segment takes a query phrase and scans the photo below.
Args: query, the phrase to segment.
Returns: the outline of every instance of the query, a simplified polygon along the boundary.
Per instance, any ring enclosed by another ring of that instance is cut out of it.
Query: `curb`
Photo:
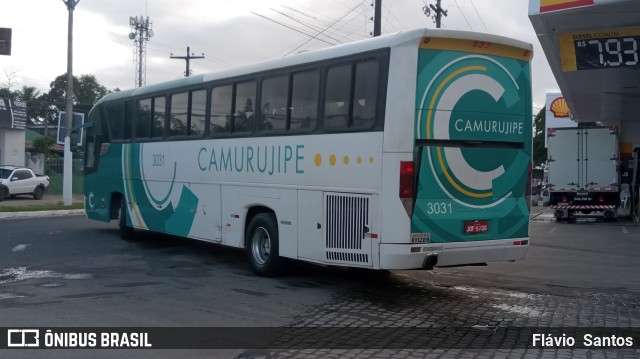
[[[72,215],[84,215],[85,213],[84,209],[77,209],[73,210],[59,210],[43,211],[21,212],[0,212],[0,219],[15,218],[27,218],[46,217],[50,217]]]

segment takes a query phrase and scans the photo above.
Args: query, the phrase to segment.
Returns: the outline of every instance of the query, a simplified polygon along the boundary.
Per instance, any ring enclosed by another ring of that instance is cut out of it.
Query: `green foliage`
[[[14,91],[11,88],[12,78],[8,74],[9,82],[0,84],[0,98],[10,98],[15,99],[19,98],[26,102],[27,106],[28,125],[41,124],[45,124],[54,127],[57,125],[57,117],[59,111],[64,111],[66,107],[66,93],[67,75],[63,74],[57,77],[50,84],[50,91],[45,93],[40,93],[35,87],[23,86],[20,90]],[[99,83],[94,75],[88,75],[86,74],[79,77],[73,76],[74,92],[74,112],[88,113],[95,103],[109,92],[104,86]],[[119,91],[118,88],[112,91]]]
[[[10,206],[11,201],[7,201],[3,202],[0,206],[0,212],[27,212],[44,211],[63,210],[84,209],[84,203],[74,203],[68,206],[61,203],[59,204],[40,204],[41,202],[33,200],[33,204],[18,206]]]
[[[88,75],[86,74],[79,77],[73,76],[74,112],[79,112],[88,113],[89,111],[97,101],[108,93],[108,90],[98,82],[94,75]],[[50,90],[47,96],[47,100],[55,105],[59,110],[63,110],[66,106],[67,74],[61,74],[50,84]]]
[[[546,109],[544,106],[538,113],[535,117],[534,122],[534,133],[535,135],[533,139],[533,167],[537,168],[544,164],[547,160],[548,155],[545,146],[545,119]]]
[[[45,156],[45,158],[49,158],[50,150],[54,143],[54,138],[42,136],[37,138],[33,141],[33,148],[36,153],[43,153]]]
[[[2,88],[0,88],[0,98],[13,98],[15,95],[15,93],[8,88],[4,87]]]

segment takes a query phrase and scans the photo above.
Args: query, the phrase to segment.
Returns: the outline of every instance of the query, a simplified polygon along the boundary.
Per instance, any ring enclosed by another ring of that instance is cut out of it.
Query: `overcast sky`
[[[151,84],[182,77],[185,70],[185,60],[170,59],[171,54],[184,57],[187,45],[196,56],[204,53],[205,59],[191,60],[192,74],[208,72],[283,56],[290,52],[329,46],[366,38],[373,30],[373,0],[92,0],[80,0],[74,12],[74,75],[93,74],[105,87],[127,89],[135,86],[134,41],[129,39],[129,18],[133,16],[149,16],[154,34],[147,47],[146,83]],[[7,74],[14,74],[14,90],[26,85],[48,92],[50,83],[56,76],[66,73],[68,12],[63,0],[3,0],[0,12],[0,26],[13,28],[12,56],[0,56],[0,83],[7,83]],[[544,105],[546,91],[557,91],[558,87],[527,16],[529,0],[442,0],[442,5],[449,13],[443,20],[443,28],[478,31],[512,37],[534,44],[534,54],[532,70],[534,114]],[[435,23],[422,12],[426,2],[435,4],[435,0],[383,0],[382,33],[389,33],[421,27],[435,28]],[[326,28],[330,28],[315,39],[309,39]]]

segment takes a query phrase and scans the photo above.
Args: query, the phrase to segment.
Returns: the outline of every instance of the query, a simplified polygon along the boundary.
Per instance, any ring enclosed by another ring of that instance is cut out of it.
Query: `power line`
[[[357,31],[361,29],[361,27],[356,25],[349,25],[352,20],[346,23],[342,20],[339,28],[335,26],[330,27],[326,32],[331,34],[335,36],[341,36],[347,39],[347,37],[339,34],[339,30],[347,29],[352,34]],[[332,17],[319,13],[317,9],[310,9],[302,5],[298,4],[297,6],[306,10],[311,11],[318,16],[321,16],[325,19],[321,19],[318,17],[314,17],[320,26],[325,27],[329,26],[335,20]],[[340,5],[350,10],[350,8],[342,3],[335,1]],[[359,35],[360,38],[365,38],[369,36]],[[363,0],[364,7],[366,5]],[[353,41],[353,39],[349,39],[349,41]]]
[[[295,18],[290,15],[284,13],[280,11],[270,8],[271,10],[276,12],[288,18],[314,31],[319,31],[319,29],[315,28],[308,24],[303,22],[302,21]],[[328,35],[323,35],[330,39],[335,41],[339,43],[342,43],[342,41],[334,38]]]
[[[340,18],[335,21],[326,28],[317,34],[313,37],[294,49],[287,54],[287,55],[295,51],[299,48],[303,46],[307,43],[315,38],[321,34],[336,23],[338,22],[357,9],[360,5],[360,4],[350,10],[344,15]]]
[[[482,18],[474,4],[473,0],[471,0],[471,3],[475,11],[483,25],[486,31],[488,31],[488,29]]]
[[[459,5],[457,1],[458,0],[454,0],[454,2],[460,11],[464,19],[468,25],[471,30],[473,30],[473,28],[466,17],[463,10],[462,9]]]
[[[284,5],[280,5],[286,9],[292,11],[308,18],[313,22],[316,22],[312,25],[316,26],[315,31],[319,31],[317,27],[323,28],[329,25],[334,19],[321,14],[316,12],[314,16],[291,7]],[[339,29],[336,26],[332,27],[323,34],[339,37],[341,40],[335,40],[341,43],[348,41],[355,41],[347,36],[342,34],[339,30],[348,27],[352,33],[360,29],[358,27],[349,25],[344,23]],[[317,16],[322,16],[326,19],[322,19]],[[304,8],[301,4],[297,6]]]
[[[389,20],[394,20],[395,24],[394,25],[394,29],[397,30],[401,30],[403,27],[402,22],[393,14],[392,10],[391,10],[393,6],[394,0],[392,0],[390,5],[387,7],[384,3],[383,6],[388,14],[385,23],[384,28],[388,28],[387,27]]]
[[[312,38],[309,41],[312,39],[317,39],[315,38],[319,35],[313,36],[302,31],[285,24],[272,19],[252,11],[250,11],[250,13],[282,26]],[[331,43],[322,39],[318,39],[316,40],[324,42],[330,45],[336,45],[333,43]]]

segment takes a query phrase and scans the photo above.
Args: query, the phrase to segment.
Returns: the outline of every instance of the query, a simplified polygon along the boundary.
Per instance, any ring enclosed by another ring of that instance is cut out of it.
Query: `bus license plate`
[[[487,232],[488,230],[488,221],[468,221],[470,222],[465,222],[465,234],[470,234]]]

